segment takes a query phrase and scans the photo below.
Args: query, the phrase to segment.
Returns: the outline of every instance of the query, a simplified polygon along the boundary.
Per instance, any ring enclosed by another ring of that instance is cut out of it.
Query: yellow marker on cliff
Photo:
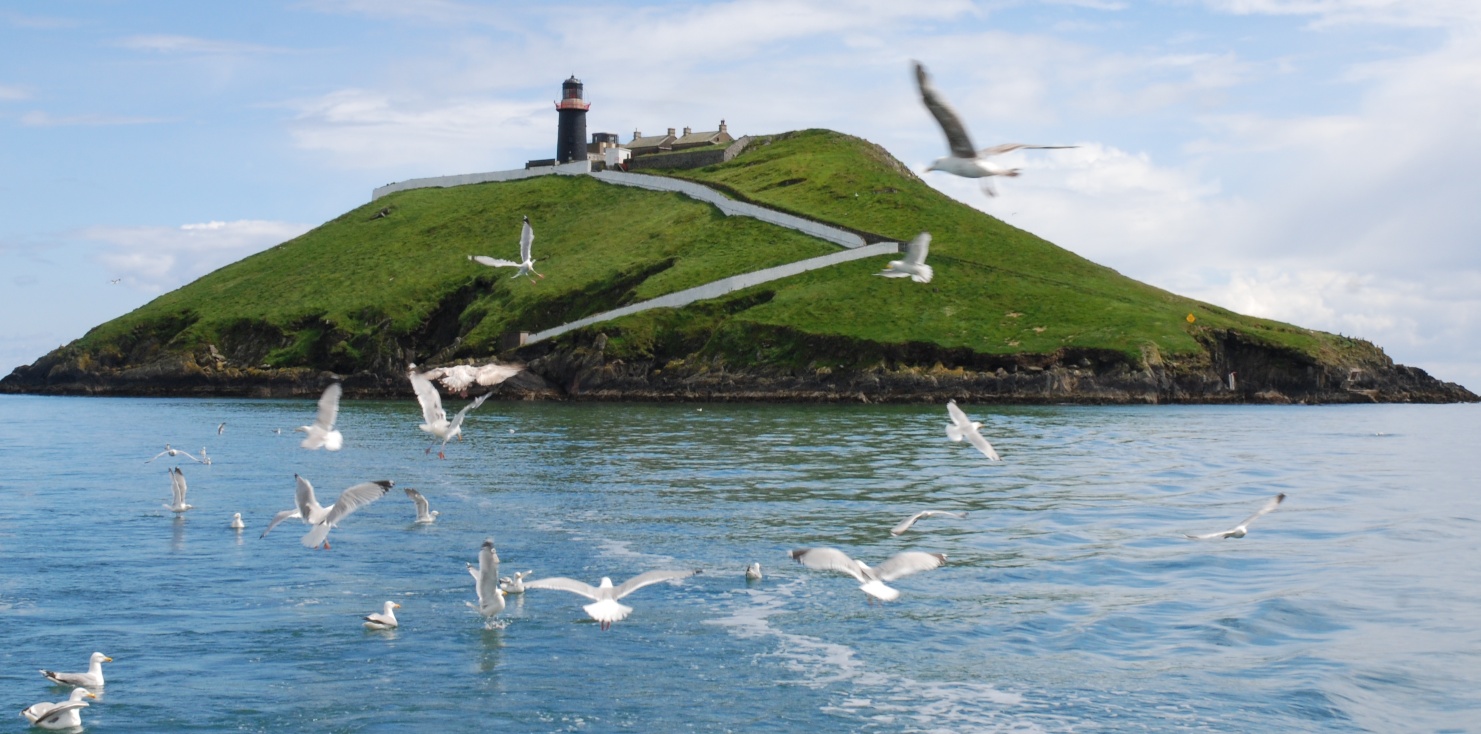
[[[1196,322],[1196,317],[1190,312],[1186,317],[1186,321],[1190,324]]]

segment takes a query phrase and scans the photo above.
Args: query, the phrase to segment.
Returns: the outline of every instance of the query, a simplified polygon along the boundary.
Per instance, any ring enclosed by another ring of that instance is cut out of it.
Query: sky
[[[1005,155],[1024,175],[997,184],[998,198],[983,197],[975,182],[932,172],[922,178],[944,193],[1138,280],[1237,311],[1374,341],[1394,360],[1481,390],[1481,2],[1472,0],[764,0],[723,2],[525,3],[464,0],[301,0],[224,3],[187,0],[0,0],[0,375],[223,265],[285,241],[366,202],[375,186],[411,178],[512,169],[554,154],[559,84],[573,74],[585,83],[589,132],[661,134],[667,127],[713,130],[723,118],[734,136],[824,127],[875,141],[918,172],[947,151],[943,135],[919,101],[909,61],[920,59],[981,148],[1006,141],[1079,146]]]

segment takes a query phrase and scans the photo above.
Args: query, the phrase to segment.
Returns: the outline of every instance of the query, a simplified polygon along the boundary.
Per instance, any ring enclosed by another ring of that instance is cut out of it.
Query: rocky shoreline
[[[1094,405],[1430,403],[1479,402],[1481,398],[1460,385],[1437,380],[1420,369],[1398,365],[1382,357],[1353,364],[1322,364],[1301,355],[1224,340],[1211,344],[1210,353],[1180,362],[1145,353],[1136,365],[1116,356],[1081,352],[1001,358],[988,364],[946,361],[882,364],[863,369],[732,367],[721,357],[679,360],[623,359],[607,354],[607,336],[600,334],[584,342],[574,340],[505,356],[525,362],[528,370],[493,389],[494,399],[584,401],[878,403],[936,403],[951,399],[982,404],[1081,404]],[[330,381],[341,381],[349,398],[409,398],[412,394],[401,371],[363,372],[344,375],[306,368],[271,369],[234,366],[213,348],[202,354],[164,354],[149,363],[118,368],[96,367],[84,356],[62,348],[0,380],[0,394],[180,397],[314,397]],[[1238,373],[1233,390],[1228,384],[1228,371]]]

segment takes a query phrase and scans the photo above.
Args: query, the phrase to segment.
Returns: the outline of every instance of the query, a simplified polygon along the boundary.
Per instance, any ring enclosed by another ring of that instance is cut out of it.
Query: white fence
[[[389,184],[375,189],[372,195],[372,201],[391,193],[412,189],[439,187],[448,187],[480,183],[518,180],[526,178],[555,174],[570,175],[581,175],[590,173],[590,163],[587,159],[554,166],[491,172],[413,179]]]

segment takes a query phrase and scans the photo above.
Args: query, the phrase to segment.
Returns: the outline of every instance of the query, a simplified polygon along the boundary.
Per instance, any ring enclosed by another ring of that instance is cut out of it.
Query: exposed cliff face
[[[505,357],[525,360],[528,370],[494,389],[497,398],[511,399],[586,400],[864,402],[942,402],[951,398],[979,403],[1078,404],[1474,402],[1481,398],[1457,384],[1441,382],[1418,369],[1395,364],[1372,345],[1355,341],[1353,348],[1328,360],[1250,342],[1237,332],[1213,331],[1202,333],[1205,353],[1169,360],[1150,347],[1135,361],[1113,352],[1068,349],[1052,354],[984,356],[921,345],[885,345],[850,343],[808,344],[813,353],[833,353],[832,366],[775,367],[739,356],[700,349],[683,355],[636,356],[615,354],[605,333],[526,348]],[[249,366],[227,355],[252,353],[249,345],[231,344],[182,354],[136,347],[137,360],[122,358],[109,365],[72,347],[60,349],[0,380],[0,392],[83,395],[285,397],[316,395],[328,381],[341,380],[351,397],[408,397],[410,392],[401,367],[344,374],[302,368],[274,369]],[[1227,378],[1231,371],[1237,375],[1232,389]],[[245,339],[262,336],[248,328]]]

